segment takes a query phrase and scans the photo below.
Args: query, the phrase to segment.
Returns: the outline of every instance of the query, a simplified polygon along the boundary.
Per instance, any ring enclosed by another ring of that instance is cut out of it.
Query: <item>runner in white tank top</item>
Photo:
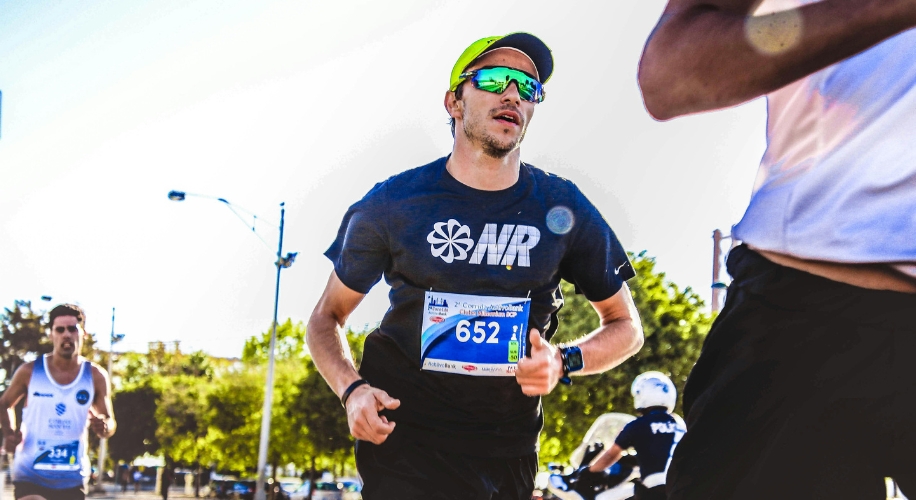
[[[111,437],[116,428],[109,392],[108,373],[79,355],[83,340],[85,319],[82,310],[77,306],[66,304],[55,307],[50,314],[50,337],[53,344],[53,352],[21,366],[15,373],[9,387],[0,398],[0,422],[4,439],[3,448],[8,451],[16,448],[12,475],[16,499],[77,500],[85,499],[85,488],[91,469],[87,452],[87,429],[91,428],[99,437]],[[13,408],[24,396],[26,400],[20,428],[16,429]]]

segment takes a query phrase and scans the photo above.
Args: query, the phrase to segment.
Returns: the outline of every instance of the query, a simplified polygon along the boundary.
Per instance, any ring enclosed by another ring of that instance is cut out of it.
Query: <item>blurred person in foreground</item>
[[[726,265],[733,278],[724,307],[685,386],[684,405],[688,432],[676,449],[667,480],[671,499],[885,498],[885,476],[895,477],[906,494],[916,496],[916,432],[911,422],[916,406],[916,374],[909,365],[916,354],[916,333],[911,313],[916,309],[916,163],[916,30],[916,0],[670,0],[644,51],[638,77],[647,109],[658,119],[729,107],[765,95],[768,103],[767,145],[747,211],[732,235],[744,243],[731,251]]]
[[[351,432],[357,438],[356,457],[365,499],[529,499],[535,486],[538,435],[544,421],[539,399],[572,374],[599,373],[621,363],[642,346],[642,329],[626,281],[635,275],[626,254],[605,219],[573,183],[520,161],[520,145],[553,70],[553,55],[540,39],[524,32],[478,40],[469,46],[454,65],[444,103],[452,122],[454,141],[452,154],[382,181],[349,209],[327,254],[335,268],[308,324],[308,346],[318,368],[345,406]],[[390,307],[378,329],[367,335],[361,367],[355,368],[342,329],[352,311],[383,275],[390,287]],[[570,281],[591,301],[601,325],[572,344],[558,347],[547,342],[557,327],[557,312],[563,304],[559,279]],[[398,77],[408,79],[415,68],[401,68]]]
[[[15,498],[25,500],[84,500],[91,468],[87,448],[89,428],[102,439],[112,436],[116,429],[111,400],[108,372],[80,355],[85,333],[85,315],[80,307],[72,304],[63,304],[55,307],[49,313],[50,330],[49,335],[53,345],[52,352],[22,365],[14,374],[9,387],[0,398],[0,425],[2,429],[4,450],[16,449],[12,472]],[[25,397],[21,426],[17,431],[14,406]]]

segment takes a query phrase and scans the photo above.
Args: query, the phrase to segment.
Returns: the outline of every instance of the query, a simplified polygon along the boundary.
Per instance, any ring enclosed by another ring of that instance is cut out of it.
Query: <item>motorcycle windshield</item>
[[[632,415],[621,413],[607,413],[598,417],[586,433],[581,444],[573,451],[570,457],[570,462],[574,468],[579,468],[586,450],[590,446],[599,442],[605,445],[605,449],[609,449],[614,442],[617,436],[625,426],[636,418]]]

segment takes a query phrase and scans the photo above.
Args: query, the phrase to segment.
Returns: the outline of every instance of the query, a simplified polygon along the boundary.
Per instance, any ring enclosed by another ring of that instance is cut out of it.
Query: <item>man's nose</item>
[[[514,102],[518,106],[521,100],[516,80],[512,80],[502,94],[502,100],[505,102]]]

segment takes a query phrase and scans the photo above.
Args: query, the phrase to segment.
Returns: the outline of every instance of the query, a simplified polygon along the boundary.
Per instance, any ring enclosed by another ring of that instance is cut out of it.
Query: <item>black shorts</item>
[[[27,496],[36,495],[43,497],[47,500],[85,500],[86,496],[83,487],[78,487],[63,489],[52,489],[28,482],[14,482],[14,499],[19,499]]]
[[[634,489],[634,500],[667,500],[666,491],[666,485],[661,485],[650,488],[648,488],[637,482]]]
[[[916,295],[862,289],[777,265],[742,245],[731,251],[727,264],[733,279],[724,308],[713,326],[683,392],[687,432],[676,448],[666,481],[670,500],[765,499],[783,498],[868,500],[886,498],[884,477],[894,477],[906,495],[916,496],[916,377]]]
[[[362,499],[370,500],[530,500],[534,487],[534,478],[537,471],[537,454],[533,453],[522,457],[512,458],[488,458],[474,457],[425,447],[418,443],[402,440],[395,446],[385,442],[380,446],[364,441],[357,441],[356,448],[357,469],[363,481]]]

